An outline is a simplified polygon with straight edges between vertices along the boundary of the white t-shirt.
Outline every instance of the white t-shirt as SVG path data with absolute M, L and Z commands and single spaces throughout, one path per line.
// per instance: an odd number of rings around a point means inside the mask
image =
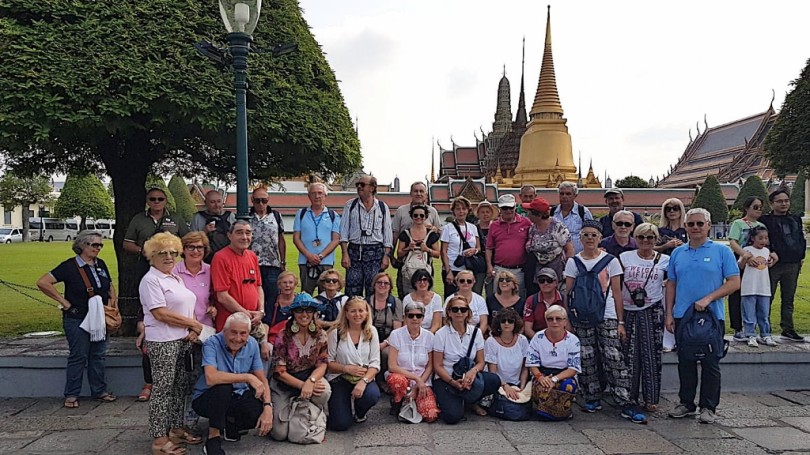
M 514 345 L 510 347 L 504 347 L 493 337 L 488 338 L 485 343 L 485 362 L 497 365 L 497 373 L 503 382 L 514 385 L 520 385 L 520 374 L 524 364 L 529 345 L 528 339 L 523 334 L 519 334 Z
M 453 264 L 462 251 L 462 247 L 461 238 L 458 231 L 453 223 L 448 223 L 442 227 L 440 239 L 443 242 L 448 244 L 447 256 L 450 263 L 450 267 L 452 271 L 459 271 L 466 269 L 463 267 L 458 267 Z M 459 225 L 459 229 L 472 249 L 476 246 L 476 240 L 478 233 L 476 226 L 466 221 L 465 225 Z
M 546 330 L 542 330 L 534 335 L 529 345 L 526 360 L 526 367 L 538 367 L 542 366 L 547 368 L 560 369 L 573 368 L 577 373 L 581 373 L 580 340 L 573 334 L 566 331 L 565 337 L 560 341 L 556 343 L 551 343 L 545 335 Z
M 398 350 L 397 361 L 398 366 L 416 375 L 421 377 L 424 373 L 429 362 L 433 344 L 434 334 L 428 330 L 420 327 L 420 334 L 415 340 L 411 338 L 407 327 L 402 327 L 391 332 L 387 340 L 390 346 Z M 391 374 L 387 370 L 384 374 L 386 378 Z M 430 377 L 426 383 L 430 386 Z
M 478 325 L 480 321 L 480 317 L 483 315 L 489 315 L 488 307 L 487 307 L 485 299 L 480 295 L 474 292 L 472 294 L 472 301 L 468 304 L 473 313 L 471 323 L 474 325 Z M 445 309 L 450 299 L 456 295 L 454 294 L 445 299 L 444 305 Z M 443 309 L 442 316 L 447 317 L 446 313 Z
M 440 313 L 440 318 L 443 313 L 443 307 L 441 297 L 439 294 L 434 292 L 433 296 L 430 302 L 427 305 L 423 302 L 418 302 L 425 305 L 425 314 L 421 326 L 424 328 L 429 330 L 431 327 L 433 318 L 436 313 Z M 414 303 L 410 293 L 402 299 L 403 308 L 406 308 L 409 303 Z
M 623 274 L 622 269 L 618 259 L 614 258 L 599 274 L 599 278 L 603 291 L 608 291 L 605 307 L 604 319 L 617 319 L 617 316 L 612 292 L 609 288 L 610 278 Z M 601 250 L 599 256 L 593 259 L 584 259 L 580 253 L 576 255 L 584 264 L 587 270 L 591 270 L 607 253 Z M 564 272 L 564 276 L 574 278 L 578 277 L 578 270 L 573 258 L 568 258 Z
M 744 272 L 742 276 L 740 292 L 740 296 L 771 296 L 769 273 L 769 269 L 767 263 L 756 268 L 746 264 Z M 742 249 L 750 253 L 755 257 L 760 257 L 769 260 L 770 252 L 768 248 L 764 248 L 758 249 L 753 246 L 747 246 Z
M 660 256 L 653 272 L 651 273 L 655 259 L 643 259 L 638 255 L 637 250 L 621 253 L 620 257 L 624 270 L 622 290 L 623 298 L 623 306 L 626 311 L 635 311 L 645 309 L 657 302 L 663 301 L 664 297 L 664 291 L 663 287 L 665 276 L 669 263 L 669 256 L 664 254 L 655 253 Z M 645 289 L 647 293 L 646 304 L 642 307 L 638 307 L 631 298 L 630 291 L 639 288 L 647 281 Z
M 467 325 L 466 331 L 463 337 L 460 337 L 458 332 L 450 325 L 445 325 L 435 333 L 433 341 L 433 351 L 444 353 L 443 366 L 447 373 L 452 375 L 453 365 L 460 359 L 466 356 L 474 328 L 474 325 Z M 484 340 L 481 331 L 478 329 L 470 356 L 474 361 L 477 354 L 477 352 L 484 349 Z

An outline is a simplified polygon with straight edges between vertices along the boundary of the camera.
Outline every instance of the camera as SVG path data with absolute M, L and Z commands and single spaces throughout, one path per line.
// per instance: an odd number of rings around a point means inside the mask
M 637 307 L 642 307 L 645 305 L 647 297 L 647 291 L 643 288 L 638 288 L 630 291 L 630 295 L 632 300 Z

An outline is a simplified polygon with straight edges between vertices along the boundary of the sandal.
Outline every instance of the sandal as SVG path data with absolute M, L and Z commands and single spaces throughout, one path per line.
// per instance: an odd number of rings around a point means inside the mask
M 185 455 L 186 449 L 182 447 L 178 446 L 170 441 L 167 441 L 162 447 L 158 447 L 152 446 L 152 455 Z
M 117 400 L 116 396 L 108 392 L 104 392 L 103 394 L 95 398 L 98 400 L 105 403 L 109 403 L 113 402 Z
M 152 390 L 152 384 L 145 384 L 142 389 L 137 398 L 138 402 L 144 402 L 149 401 L 151 396 Z
M 78 408 L 79 406 L 79 402 L 77 397 L 67 397 L 64 402 L 64 407 L 67 408 Z
M 170 432 L 169 437 L 170 441 L 176 444 L 184 444 L 195 445 L 199 444 L 203 442 L 203 438 L 195 435 L 184 430 L 179 431 L 181 432 Z
M 476 404 L 473 408 L 474 413 L 479 416 L 487 416 L 488 414 L 487 410 Z

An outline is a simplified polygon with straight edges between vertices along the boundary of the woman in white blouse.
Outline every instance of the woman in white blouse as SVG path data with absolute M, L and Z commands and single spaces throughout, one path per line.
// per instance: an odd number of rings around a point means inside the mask
M 420 321 L 421 327 L 429 330 L 434 333 L 441 328 L 442 324 L 443 303 L 440 295 L 433 291 L 433 278 L 429 272 L 425 270 L 417 270 L 412 276 L 412 281 L 414 290 L 407 294 L 402 300 L 403 306 L 407 308 L 408 305 L 414 303 L 421 303 L 425 309 L 424 318 Z
M 386 373 L 386 381 L 392 391 L 391 408 L 391 415 L 398 415 L 409 386 L 411 390 L 411 398 L 416 400 L 417 410 L 425 422 L 433 422 L 439 417 L 439 411 L 434 394 L 431 387 L 431 378 L 433 371 L 431 355 L 434 336 L 432 332 L 422 327 L 421 323 L 425 315 L 425 307 L 420 303 L 412 302 L 405 306 L 405 326 L 393 331 L 389 337 L 388 371 Z
M 524 364 L 529 345 L 528 339 L 522 333 L 523 320 L 513 308 L 507 308 L 498 312 L 491 328 L 492 336 L 485 341 L 485 358 L 489 372 L 496 374 L 500 377 L 501 386 L 508 397 L 514 400 L 518 400 L 518 394 L 526 385 L 528 381 L 528 371 Z
M 463 296 L 469 304 L 471 312 L 471 323 L 478 326 L 482 334 L 486 334 L 488 329 L 488 317 L 489 313 L 486 302 L 482 296 L 473 291 L 473 287 L 475 283 L 475 274 L 471 271 L 466 270 L 456 273 L 456 279 L 457 291 L 451 296 L 447 298 L 445 305 L 447 305 L 452 297 L 457 296 Z M 445 317 L 448 317 L 445 311 Z
M 380 397 L 380 391 L 374 379 L 380 368 L 380 348 L 378 334 L 372 323 L 368 305 L 362 297 L 351 297 L 341 309 L 335 326 L 330 332 L 328 338 L 328 355 L 329 361 L 327 378 L 331 384 L 332 395 L 329 401 L 329 412 L 328 427 L 334 431 L 344 431 L 350 428 L 353 421 L 359 423 L 364 422 L 368 411 L 377 403 Z M 352 415 L 352 400 L 354 400 L 354 415 Z

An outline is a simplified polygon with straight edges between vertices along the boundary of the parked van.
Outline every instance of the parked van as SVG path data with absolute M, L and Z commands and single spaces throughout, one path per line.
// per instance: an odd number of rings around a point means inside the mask
M 56 218 L 51 218 L 29 217 L 29 236 L 31 240 L 37 241 L 70 241 L 74 239 L 78 233 L 78 224 L 73 219 L 69 225 L 68 220 Z
M 0 227 L 0 244 L 21 243 L 23 240 L 22 229 L 18 228 Z
M 86 220 L 87 230 L 93 230 L 97 231 L 101 233 L 104 239 L 109 239 L 113 238 L 114 234 L 115 226 L 115 220 L 101 219 L 97 220 Z

